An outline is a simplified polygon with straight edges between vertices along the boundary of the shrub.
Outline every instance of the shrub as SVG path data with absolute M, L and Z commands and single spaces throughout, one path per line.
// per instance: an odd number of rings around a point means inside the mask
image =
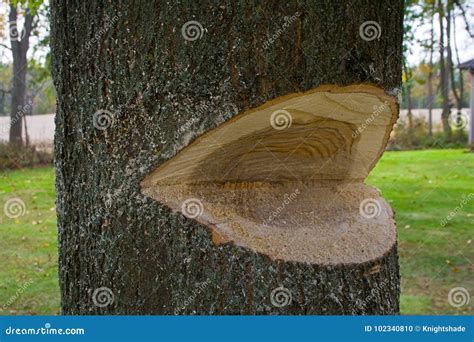
M 403 121 L 397 122 L 389 142 L 388 149 L 391 150 L 402 150 L 425 149 L 464 148 L 467 144 L 467 133 L 463 130 L 453 130 L 451 136 L 449 137 L 443 132 L 434 132 L 431 138 L 428 134 L 428 129 L 427 124 L 424 119 L 415 117 L 413 120 L 413 129 L 409 128 L 407 123 Z
M 0 170 L 11 169 L 17 169 L 26 167 L 30 167 L 48 165 L 52 164 L 53 158 L 51 149 L 40 149 L 36 147 L 21 147 L 10 145 L 11 144 L 0 143 Z

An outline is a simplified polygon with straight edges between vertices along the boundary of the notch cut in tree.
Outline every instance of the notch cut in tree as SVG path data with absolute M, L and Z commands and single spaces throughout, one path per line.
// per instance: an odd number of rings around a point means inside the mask
M 52 70 L 58 97 L 55 144 L 61 304 L 63 314 L 397 314 L 399 309 L 399 269 L 392 211 L 375 189 L 364 185 L 364 180 L 382 154 L 399 107 L 389 95 L 400 88 L 401 74 L 403 0 L 393 0 L 266 2 L 223 1 L 218 4 L 206 1 L 180 2 L 153 1 L 69 2 L 51 0 Z M 94 294 L 104 290 L 111 300 L 96 306 Z M 107 113 L 110 125 L 97 127 L 97 115 Z M 200 34 L 190 37 L 186 28 L 192 23 Z M 370 37 L 367 25 L 378 32 Z
M 396 237 L 392 211 L 376 190 L 362 183 L 383 152 L 398 111 L 397 103 L 381 89 L 370 85 L 361 84 L 346 87 L 324 86 L 305 92 L 285 96 L 270 101 L 259 107 L 242 113 L 200 137 L 174 157 L 163 164 L 141 183 L 144 194 L 208 226 L 215 244 L 232 243 L 280 261 L 307 262 L 322 265 L 361 263 L 380 258 L 394 246 Z

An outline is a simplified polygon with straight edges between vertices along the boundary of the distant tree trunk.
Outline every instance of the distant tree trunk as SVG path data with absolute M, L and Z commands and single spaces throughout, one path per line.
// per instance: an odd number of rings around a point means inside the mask
M 447 45 L 446 43 L 447 51 L 447 60 L 449 68 L 450 81 L 451 87 L 456 103 L 458 110 L 458 115 L 460 112 L 461 104 L 461 100 L 458 94 L 456 87 L 455 76 L 455 72 L 453 60 L 452 56 L 451 37 L 451 29 L 452 9 L 452 3 L 449 1 L 447 11 L 447 17 L 446 15 L 447 21 L 446 29 L 447 37 Z
M 24 26 L 22 32 L 18 31 L 17 22 L 17 3 L 10 5 L 9 19 L 11 48 L 13 59 L 13 72 L 11 96 L 11 119 L 9 139 L 11 144 L 20 146 L 23 144 L 22 137 L 22 117 L 24 113 L 23 108 L 25 106 L 26 86 L 27 58 L 27 54 L 29 46 L 29 39 L 33 26 L 33 15 L 26 9 L 24 20 Z
M 458 108 L 458 112 L 460 112 L 464 106 L 464 82 L 463 71 L 460 69 L 458 69 L 459 75 L 459 97 Z M 456 17 L 457 16 L 453 15 L 453 26 L 452 24 L 453 30 L 453 42 L 456 55 L 456 60 L 458 65 L 461 63 L 459 55 L 459 52 L 456 39 Z
M 397 314 L 399 310 L 399 272 L 396 242 L 392 235 L 360 245 L 353 244 L 354 253 L 362 254 L 389 241 L 389 245 L 364 259 L 338 263 L 283 260 L 234 243 L 221 243 L 213 228 L 172 210 L 170 206 L 147 197 L 141 191 L 142 181 L 150 172 L 172 160 L 186 147 L 202 140 L 195 138 L 236 120 L 238 113 L 264 105 L 271 105 L 274 99 L 287 95 L 289 100 L 322 85 L 333 84 L 327 89 L 326 102 L 333 98 L 333 118 L 316 118 L 316 124 L 355 129 L 342 123 L 349 109 L 335 104 L 352 97 L 337 92 L 338 86 L 352 85 L 361 92 L 349 105 L 355 109 L 370 106 L 366 116 L 377 123 L 365 129 L 375 131 L 384 124 L 388 127 L 381 143 L 374 145 L 367 141 L 365 146 L 375 146 L 379 159 L 398 111 L 394 98 L 401 90 L 403 0 L 360 0 L 356 5 L 352 0 L 299 2 L 247 2 L 225 1 L 216 4 L 206 1 L 173 2 L 165 1 L 73 1 L 51 0 L 51 42 L 53 75 L 58 97 L 56 120 L 55 150 L 59 251 L 59 268 L 62 313 L 70 314 Z M 341 237 L 328 242 L 327 254 L 345 242 L 343 232 L 356 226 L 350 221 L 340 221 L 340 214 L 360 216 L 359 207 L 350 209 L 336 200 L 340 212 L 329 213 L 338 224 L 328 226 L 331 232 L 341 232 Z M 367 83 L 376 85 L 388 100 L 374 108 Z M 331 127 L 325 133 L 335 143 L 360 139 L 357 134 L 341 135 Z M 291 222 L 295 210 L 280 231 L 286 234 L 297 228 Z M 298 252 L 298 246 L 287 240 L 287 246 L 275 252 Z M 293 129 L 305 129 L 297 117 L 306 113 L 295 111 Z M 388 227 L 381 225 L 367 228 L 367 234 L 377 234 Z M 393 214 L 387 209 L 384 223 L 391 228 L 394 224 Z M 233 195 L 232 184 L 227 184 L 229 197 Z M 277 169 L 284 173 L 285 162 Z M 227 189 L 226 184 L 219 184 L 221 191 Z M 348 259 L 352 255 L 341 253 L 341 257 Z M 380 221 L 363 220 L 369 225 Z M 362 120 L 359 111 L 353 118 Z M 206 167 L 222 166 L 211 162 Z
M 28 147 L 30 146 L 30 142 L 28 133 L 27 122 L 27 116 L 26 112 L 23 116 L 22 120 L 24 124 L 25 138 L 25 146 Z
M 406 79 L 406 88 L 405 86 L 407 97 L 407 110 L 408 126 L 410 134 L 414 133 L 413 132 L 413 119 L 412 108 L 411 87 L 410 72 L 408 66 L 407 68 L 406 59 L 404 59 L 403 66 L 404 71 Z
M 454 3 L 452 1 L 448 1 L 447 14 L 447 24 L 446 28 L 447 36 L 447 55 L 449 68 L 450 80 L 451 87 L 453 95 L 455 99 L 457 111 L 456 112 L 456 118 L 451 118 L 457 123 L 462 121 L 462 94 L 460 91 L 459 95 L 456 88 L 455 75 L 455 69 L 453 61 L 452 53 L 451 40 L 451 21 L 454 29 L 455 24 L 454 20 L 454 16 L 452 12 Z M 462 127 L 457 127 L 456 132 L 460 136 L 462 136 L 464 127 L 460 126 Z M 455 41 L 455 35 L 454 38 Z M 462 84 L 461 87 L 462 90 Z
M 3 89 L 0 89 L 0 115 L 2 115 L 6 113 L 5 108 L 5 103 L 6 95 L 10 93 L 10 91 L 7 91 Z
M 449 98 L 449 85 L 448 74 L 449 70 L 446 65 L 444 51 L 446 47 L 444 39 L 445 35 L 445 30 L 443 21 L 444 19 L 444 8 L 442 0 L 439 0 L 438 5 L 439 20 L 440 36 L 440 41 L 439 45 L 440 59 L 439 63 L 440 69 L 440 84 L 442 99 L 442 111 L 441 116 L 443 128 L 444 133 L 448 136 L 452 135 L 451 134 L 451 128 L 449 122 L 450 109 Z
M 434 100 L 435 100 L 433 92 L 433 69 L 434 65 L 433 63 L 434 45 L 435 41 L 434 36 L 434 19 L 432 14 L 431 19 L 430 40 L 430 52 L 429 63 L 428 86 L 428 134 L 431 138 L 433 134 L 432 117 L 434 116 L 432 115 L 433 105 Z M 435 3 L 433 1 L 432 11 L 434 15 Z
M 26 103 L 23 111 L 24 115 L 23 115 L 25 134 L 25 144 L 27 147 L 30 146 L 30 142 L 27 125 L 27 116 L 32 116 L 35 97 L 36 95 L 34 89 L 30 94 L 26 96 Z

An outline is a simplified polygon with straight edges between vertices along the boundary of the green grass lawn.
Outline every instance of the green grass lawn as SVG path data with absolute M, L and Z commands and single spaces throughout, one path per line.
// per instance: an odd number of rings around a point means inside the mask
M 0 314 L 59 314 L 59 294 L 57 276 L 57 248 L 55 208 L 54 171 L 50 166 L 46 168 L 28 169 L 7 172 L 0 175 Z M 25 205 L 26 211 L 25 215 L 18 218 L 9 218 L 5 212 L 6 202 L 15 198 L 21 199 Z M 15 213 L 14 208 L 10 207 L 13 214 Z
M 467 305 L 457 308 L 448 303 L 448 293 L 454 287 L 464 287 L 474 297 L 474 245 L 473 238 L 474 216 L 474 200 L 462 202 L 464 197 L 474 192 L 474 154 L 467 154 L 460 150 L 436 150 L 432 151 L 387 152 L 368 179 L 368 183 L 377 186 L 396 211 L 402 281 L 401 314 L 473 314 L 474 299 Z M 8 218 L 2 210 L 0 214 L 0 314 L 59 314 L 59 294 L 57 276 L 57 247 L 54 205 L 54 173 L 52 167 L 7 172 L 0 175 L 0 204 L 3 208 L 8 199 L 19 198 L 25 203 L 26 214 L 18 218 Z M 457 213 L 443 228 L 441 221 L 457 208 Z
M 402 282 L 401 314 L 473 314 L 473 298 L 468 305 L 456 308 L 448 303 L 448 293 L 452 288 L 463 287 L 474 297 L 474 214 L 474 198 L 463 205 L 463 199 L 474 192 L 474 154 L 465 153 L 461 150 L 427 150 L 423 151 L 387 152 L 371 174 L 367 182 L 379 188 L 395 210 L 397 223 Z M 457 214 L 443 227 L 442 220 L 457 208 Z

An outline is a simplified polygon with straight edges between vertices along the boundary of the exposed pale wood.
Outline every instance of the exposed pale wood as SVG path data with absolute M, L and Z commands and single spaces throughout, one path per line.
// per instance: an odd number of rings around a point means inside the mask
M 142 192 L 176 211 L 183 211 L 183 203 L 189 199 L 198 199 L 203 212 L 194 218 L 211 228 L 214 244 L 232 243 L 278 259 L 324 264 L 359 263 L 380 257 L 393 247 L 396 237 L 392 211 L 375 190 L 364 185 L 363 181 L 380 157 L 397 114 L 397 103 L 380 89 L 370 85 L 361 84 L 346 87 L 326 86 L 303 93 L 293 94 L 270 101 L 262 106 L 240 114 L 199 138 L 148 176 L 142 183 Z M 360 214 L 360 204 L 365 199 L 370 199 L 377 203 L 379 212 L 375 218 L 366 218 Z M 275 211 L 279 212 L 273 220 L 269 219 Z
M 396 234 L 392 211 L 376 190 L 361 183 L 341 183 L 331 186 L 323 186 L 306 183 L 289 183 L 285 185 L 254 185 L 250 187 L 232 188 L 209 184 L 205 186 L 168 186 L 145 188 L 145 194 L 167 205 L 175 211 L 183 211 L 183 203 L 190 199 L 198 199 L 202 204 L 202 214 L 194 218 L 211 228 L 214 244 L 231 243 L 254 250 L 275 259 L 305 262 L 317 264 L 341 264 L 360 263 L 375 259 L 386 253 L 395 244 Z M 380 204 L 378 215 L 372 218 L 362 216 L 359 209 L 362 201 L 369 198 Z
M 266 181 L 271 182 L 284 182 L 294 180 L 363 180 L 374 166 L 385 146 L 390 131 L 397 116 L 396 102 L 380 89 L 370 85 L 361 84 L 347 87 L 325 86 L 307 92 L 288 95 L 268 102 L 262 106 L 239 115 L 213 130 L 203 135 L 173 158 L 161 166 L 143 181 L 142 186 L 146 187 L 167 184 L 194 184 L 206 182 L 214 183 Z M 283 110 L 291 114 L 291 126 L 280 130 L 272 127 L 272 114 Z

